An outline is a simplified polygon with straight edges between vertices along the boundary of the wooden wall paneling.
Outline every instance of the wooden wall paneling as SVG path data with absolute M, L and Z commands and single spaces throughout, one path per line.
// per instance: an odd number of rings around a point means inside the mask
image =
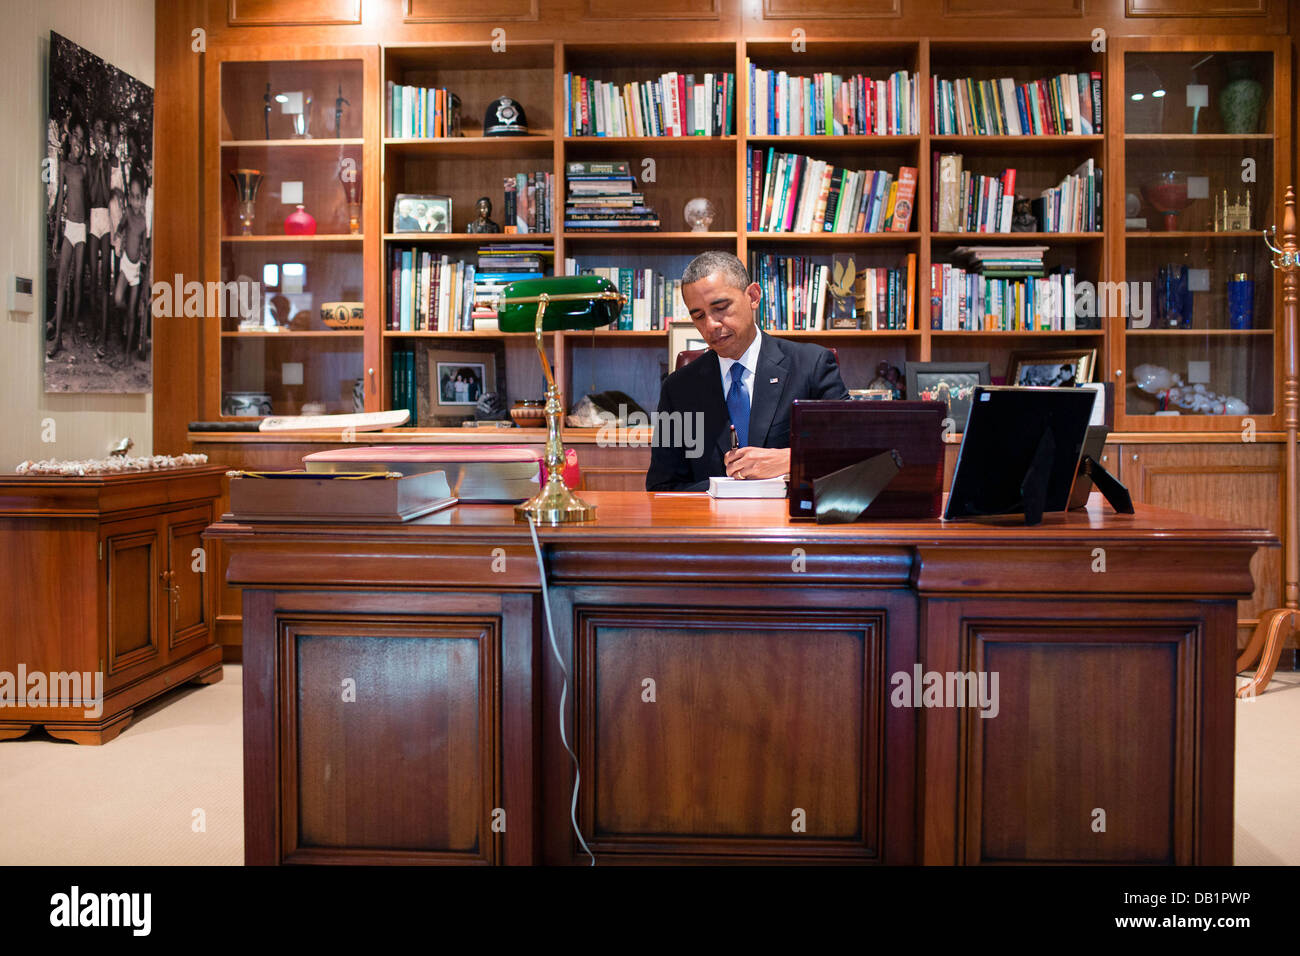
M 1284 446 L 1272 443 L 1215 444 L 1125 444 L 1121 458 L 1121 481 L 1127 485 L 1135 501 L 1192 512 L 1207 517 L 1267 528 L 1275 534 L 1282 534 L 1284 478 L 1282 458 Z M 1274 548 L 1257 551 L 1250 564 L 1256 587 L 1253 597 L 1239 603 L 1239 643 L 1249 634 L 1262 611 L 1282 605 L 1282 550 Z M 1289 637 L 1287 647 L 1296 647 L 1296 637 Z
M 1126 0 L 1126 15 L 1130 17 L 1190 17 L 1203 18 L 1224 17 L 1264 17 L 1269 15 L 1270 7 L 1275 0 Z
M 583 0 L 583 19 L 598 21 L 615 20 L 672 20 L 677 21 L 700 20 L 718 20 L 721 15 L 721 0 L 657 0 L 653 3 L 630 4 L 625 0 Z
M 944 17 L 1043 19 L 1083 17 L 1083 0 L 1006 0 L 993 5 L 983 0 L 943 0 L 943 13 Z
M 183 281 L 203 278 L 203 194 L 210 153 L 204 135 L 205 61 L 209 54 L 194 52 L 192 30 L 208 25 L 204 0 L 177 0 L 155 5 L 155 201 L 153 232 L 153 280 L 171 282 L 179 274 Z M 160 454 L 178 454 L 187 450 L 187 423 L 203 414 L 206 390 L 202 370 L 206 354 L 202 322 L 182 317 L 154 317 L 153 322 L 153 449 Z
M 770 20 L 781 19 L 815 20 L 820 19 L 898 18 L 902 16 L 902 0 L 855 0 L 851 5 L 835 0 L 763 0 L 763 17 Z
M 404 14 L 403 22 L 410 24 L 500 21 L 539 21 L 539 0 L 402 0 Z
M 362 11 L 362 0 L 229 0 L 227 23 L 231 26 L 344 25 L 361 23 Z

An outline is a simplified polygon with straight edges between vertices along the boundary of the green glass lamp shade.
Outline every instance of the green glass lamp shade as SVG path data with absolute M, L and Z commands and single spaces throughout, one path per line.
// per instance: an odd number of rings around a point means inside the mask
M 595 329 L 616 321 L 622 307 L 617 288 L 606 277 L 591 275 L 582 275 L 519 280 L 508 284 L 501 291 L 498 324 L 502 332 L 534 332 L 539 298 L 544 292 L 549 298 L 543 318 L 543 331 Z

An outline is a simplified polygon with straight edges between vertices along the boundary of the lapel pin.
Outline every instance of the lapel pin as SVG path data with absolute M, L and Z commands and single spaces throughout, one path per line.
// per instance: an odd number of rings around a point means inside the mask
M 774 384 L 778 383 L 779 379 L 777 378 L 771 378 L 769 384 Z

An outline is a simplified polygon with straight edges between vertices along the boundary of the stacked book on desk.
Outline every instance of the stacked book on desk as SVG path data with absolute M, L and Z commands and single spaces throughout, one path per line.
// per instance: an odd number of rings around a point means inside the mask
M 233 518 L 237 521 L 310 522 L 404 522 L 456 504 L 443 471 L 431 469 L 405 475 L 383 468 L 368 469 L 329 469 L 332 473 L 298 470 L 271 472 L 233 472 L 229 482 L 230 507 Z
M 410 476 L 432 473 L 443 475 L 450 494 L 463 503 L 500 502 L 516 502 L 528 499 L 538 492 L 543 461 L 536 447 L 501 445 L 433 445 L 359 446 L 310 453 L 302 459 L 308 472 L 317 473 L 380 471 Z
M 478 248 L 474 290 L 474 305 L 470 318 L 473 331 L 494 331 L 498 329 L 495 301 L 504 287 L 509 283 L 522 280 L 542 278 L 545 274 L 547 262 L 554 254 L 554 245 L 549 243 L 496 243 Z
M 903 135 L 919 133 L 918 84 L 915 75 L 903 70 L 892 73 L 886 80 L 874 80 L 862 74 L 843 76 L 828 71 L 806 76 L 789 75 L 786 71 L 759 70 L 747 57 L 749 118 L 749 135 Z
M 565 205 L 565 229 L 569 231 L 642 231 L 659 229 L 660 222 L 653 208 L 646 206 L 644 194 L 637 190 L 635 177 L 631 174 L 629 161 L 624 160 L 590 162 L 576 161 L 565 164 L 568 193 Z
M 1042 259 L 1047 246 L 973 246 L 959 248 L 953 253 L 959 264 L 935 263 L 931 265 L 931 329 L 947 331 L 1072 331 L 1078 329 L 1075 312 L 1075 269 L 1062 267 L 1046 272 Z
M 951 80 L 931 77 L 931 133 L 941 135 L 1086 135 L 1102 132 L 1101 72 L 1094 71 L 1087 73 L 1063 73 L 1018 85 L 1012 78 L 980 79 L 968 77 Z
M 806 156 L 769 150 L 750 149 L 747 167 L 746 218 L 750 232 L 849 233 L 907 232 L 910 228 L 917 181 L 917 169 L 903 166 L 896 175 L 880 170 L 851 170 Z
M 735 135 L 735 74 L 706 72 L 698 80 L 694 74 L 668 72 L 654 80 L 627 83 L 605 82 L 566 72 L 564 78 L 566 135 L 573 136 L 662 137 Z

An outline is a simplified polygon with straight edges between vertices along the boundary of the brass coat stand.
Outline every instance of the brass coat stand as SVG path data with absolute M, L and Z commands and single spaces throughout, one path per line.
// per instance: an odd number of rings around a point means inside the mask
M 1272 268 L 1283 271 L 1282 324 L 1285 373 L 1283 394 L 1284 424 L 1286 433 L 1284 525 L 1284 606 L 1263 613 L 1248 643 L 1236 660 L 1238 674 L 1258 661 L 1255 677 L 1237 688 L 1237 698 L 1254 697 L 1266 688 L 1276 668 L 1286 638 L 1297 631 L 1296 616 L 1300 611 L 1300 544 L 1297 521 L 1297 432 L 1300 403 L 1300 370 L 1297 353 L 1297 310 L 1300 263 L 1300 248 L 1297 243 L 1294 187 L 1288 186 L 1286 191 L 1281 248 L 1269 241 L 1269 234 L 1277 232 L 1275 226 L 1264 233 L 1264 240 L 1273 254 Z

